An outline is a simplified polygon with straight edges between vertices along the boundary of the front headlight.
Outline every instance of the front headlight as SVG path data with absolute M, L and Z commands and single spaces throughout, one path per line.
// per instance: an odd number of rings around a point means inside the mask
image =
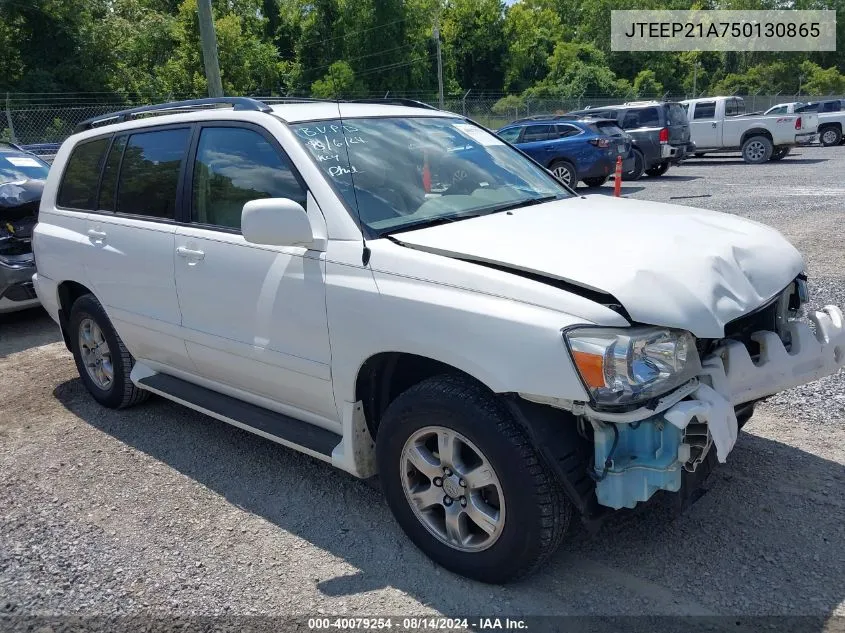
M 614 406 L 640 403 L 662 395 L 683 384 L 698 374 L 701 367 L 694 336 L 686 331 L 650 327 L 616 328 L 585 327 L 568 330 L 565 337 L 577 369 L 592 398 L 597 405 Z

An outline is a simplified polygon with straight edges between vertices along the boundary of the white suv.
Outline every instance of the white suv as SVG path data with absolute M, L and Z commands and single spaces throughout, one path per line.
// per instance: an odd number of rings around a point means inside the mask
M 807 295 L 801 255 L 775 230 L 732 215 L 642 201 L 578 196 L 518 150 L 465 118 L 421 106 L 343 102 L 286 103 L 272 106 L 242 97 L 155 106 L 87 122 L 61 146 L 45 186 L 34 240 L 37 296 L 58 324 L 91 396 L 109 408 L 136 404 L 152 392 L 310 455 L 362 478 L 379 474 L 390 508 L 412 541 L 441 565 L 470 577 L 497 583 L 525 574 L 548 557 L 561 540 L 574 511 L 588 522 L 647 500 L 659 489 L 689 494 L 718 460 L 724 463 L 757 399 L 835 372 L 845 363 L 845 336 L 840 309 L 831 306 L 811 316 L 816 328 L 797 320 Z

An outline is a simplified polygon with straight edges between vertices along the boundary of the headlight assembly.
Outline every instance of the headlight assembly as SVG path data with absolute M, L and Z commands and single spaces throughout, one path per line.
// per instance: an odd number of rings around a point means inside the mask
M 601 406 L 621 406 L 641 403 L 662 395 L 683 384 L 698 374 L 701 367 L 694 336 L 685 331 L 654 327 L 612 328 L 582 327 L 566 331 L 565 337 L 577 369 L 594 402 Z

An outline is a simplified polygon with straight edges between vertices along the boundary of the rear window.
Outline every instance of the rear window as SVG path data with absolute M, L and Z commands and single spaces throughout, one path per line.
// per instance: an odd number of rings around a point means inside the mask
M 62 207 L 85 210 L 92 210 L 96 208 L 99 179 L 103 161 L 109 142 L 108 137 L 87 142 L 81 143 L 74 148 L 68 161 L 59 189 L 57 200 L 58 206 Z
M 182 128 L 139 133 L 130 136 L 123 154 L 117 190 L 117 212 L 166 219 L 175 219 L 175 207 L 177 186 L 182 162 L 186 152 L 190 133 L 189 128 Z
M 669 125 L 686 125 L 688 122 L 685 109 L 680 104 L 667 104 L 665 107 L 667 119 Z
M 746 113 L 745 107 L 744 100 L 740 98 L 730 98 L 725 103 L 725 116 L 735 116 L 742 115 Z
M 591 125 L 596 132 L 609 136 L 619 136 L 624 134 L 623 130 L 614 122 L 610 121 L 600 121 Z

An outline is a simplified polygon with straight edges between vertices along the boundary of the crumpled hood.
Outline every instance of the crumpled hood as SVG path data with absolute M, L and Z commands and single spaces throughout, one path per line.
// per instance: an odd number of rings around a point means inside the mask
M 0 183 L 0 209 L 18 207 L 30 203 L 40 201 L 46 181 L 33 179 L 16 182 L 12 182 Z
M 721 338 L 726 323 L 760 306 L 785 288 L 804 269 L 801 255 L 778 231 L 757 222 L 722 213 L 674 205 L 627 199 L 614 199 L 597 196 L 574 198 L 397 234 L 392 237 L 408 246 L 447 256 L 490 263 L 563 280 L 617 297 L 634 321 L 689 330 L 700 338 Z

